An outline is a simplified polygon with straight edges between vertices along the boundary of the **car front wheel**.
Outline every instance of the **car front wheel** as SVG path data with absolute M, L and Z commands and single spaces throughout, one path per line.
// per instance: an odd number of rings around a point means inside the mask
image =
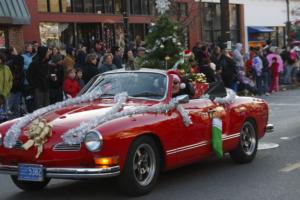
M 158 150 L 155 141 L 151 137 L 147 136 L 142 136 L 134 141 L 131 146 L 128 153 L 127 159 L 125 163 L 124 169 L 119 179 L 119 183 L 121 191 L 129 195 L 138 196 L 146 194 L 150 192 L 154 187 L 158 177 L 160 169 L 160 159 Z
M 25 191 L 29 191 L 28 192 L 32 191 L 36 191 L 41 190 L 45 187 L 47 186 L 50 181 L 50 179 L 48 178 L 41 182 L 24 181 L 22 181 L 18 180 L 17 176 L 11 176 L 11 178 L 14 184 L 19 188 Z
M 257 135 L 255 126 L 253 122 L 251 121 L 247 121 L 242 125 L 241 129 L 239 146 L 234 150 L 235 151 L 230 152 L 231 157 L 235 162 L 240 163 L 242 164 L 251 162 L 255 157 L 256 155 L 258 143 Z

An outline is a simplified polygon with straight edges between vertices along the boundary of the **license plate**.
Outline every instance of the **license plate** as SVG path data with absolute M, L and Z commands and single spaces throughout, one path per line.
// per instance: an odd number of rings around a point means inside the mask
M 26 164 L 19 164 L 18 171 L 18 180 L 23 181 L 31 181 L 40 182 L 44 180 L 44 172 L 43 167 L 42 165 Z

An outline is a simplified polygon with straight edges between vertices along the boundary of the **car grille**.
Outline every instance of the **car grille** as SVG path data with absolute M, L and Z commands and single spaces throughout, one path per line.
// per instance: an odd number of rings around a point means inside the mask
M 24 150 L 23 146 L 22 148 L 23 143 L 21 141 L 17 141 L 14 147 L 15 149 Z
M 74 144 L 58 143 L 60 144 L 56 144 L 53 148 L 53 151 L 80 151 L 81 147 L 81 144 Z

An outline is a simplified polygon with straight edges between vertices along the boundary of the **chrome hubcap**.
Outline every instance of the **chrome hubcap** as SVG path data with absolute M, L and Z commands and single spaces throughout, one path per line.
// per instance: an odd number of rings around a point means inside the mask
M 156 160 L 154 152 L 151 146 L 147 144 L 141 144 L 137 149 L 134 155 L 133 163 L 133 167 L 135 178 L 138 183 L 143 186 L 147 186 L 153 179 L 155 174 L 156 168 Z
M 247 123 L 242 127 L 241 134 L 241 144 L 244 151 L 247 155 L 252 155 L 254 153 L 256 145 L 256 137 L 254 128 L 251 124 Z

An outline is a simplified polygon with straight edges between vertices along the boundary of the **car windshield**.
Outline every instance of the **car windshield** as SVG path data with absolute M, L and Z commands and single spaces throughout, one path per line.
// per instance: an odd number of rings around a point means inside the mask
M 103 92 L 102 97 L 112 97 L 122 92 L 126 92 L 131 97 L 152 99 L 159 100 L 164 98 L 166 93 L 167 83 L 167 76 L 162 74 L 157 73 L 143 72 L 125 72 L 121 73 L 111 73 L 100 76 L 95 80 L 85 92 L 86 93 L 100 90 Z

